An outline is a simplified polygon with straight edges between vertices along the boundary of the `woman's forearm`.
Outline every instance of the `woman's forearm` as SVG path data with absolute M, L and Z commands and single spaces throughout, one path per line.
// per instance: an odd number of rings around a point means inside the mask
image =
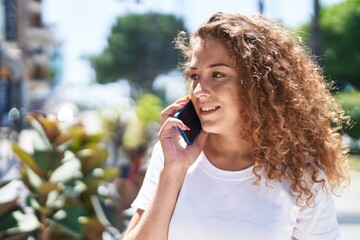
M 170 221 L 176 202 L 184 177 L 185 176 L 178 176 L 172 172 L 165 169 L 161 173 L 157 187 L 155 192 L 154 197 L 151 202 L 148 209 L 144 212 L 139 220 L 132 229 L 128 229 L 125 235 L 124 239 L 127 240 L 131 239 L 142 240 L 147 239 L 166 240 L 168 236 L 168 230 Z

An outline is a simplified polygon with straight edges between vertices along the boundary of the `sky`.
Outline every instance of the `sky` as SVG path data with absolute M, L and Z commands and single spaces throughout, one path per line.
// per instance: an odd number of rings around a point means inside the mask
M 134 0 L 43 0 L 42 10 L 44 23 L 51 29 L 55 36 L 61 44 L 61 51 L 63 64 L 62 77 L 62 84 L 86 84 L 94 82 L 94 73 L 89 64 L 83 57 L 87 55 L 98 55 L 106 46 L 107 37 L 116 18 L 127 13 L 134 12 L 142 13 L 148 11 L 155 11 L 165 13 L 171 13 L 183 18 L 187 27 L 191 31 L 203 22 L 207 20 L 214 12 L 223 11 L 221 12 L 250 14 L 257 13 L 258 9 L 257 0 L 140 0 L 140 4 Z M 296 27 L 310 20 L 312 15 L 312 8 L 313 0 L 290 1 L 288 0 L 264 0 L 264 15 L 270 18 L 282 21 L 285 26 L 292 28 Z M 320 3 L 324 6 L 337 3 L 344 0 L 320 0 Z

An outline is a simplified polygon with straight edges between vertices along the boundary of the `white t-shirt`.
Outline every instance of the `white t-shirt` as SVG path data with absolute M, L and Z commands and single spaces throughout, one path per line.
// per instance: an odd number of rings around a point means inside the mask
M 331 191 L 324 190 L 318 185 L 313 186 L 317 193 L 315 200 L 316 207 L 299 207 L 296 203 L 295 199 L 289 192 L 289 182 L 266 181 L 264 175 L 259 185 L 254 184 L 255 178 L 252 167 L 239 171 L 225 171 L 217 168 L 210 163 L 204 153 L 201 153 L 197 160 L 189 169 L 179 194 L 169 227 L 169 240 L 176 240 L 224 240 L 232 239 L 257 240 L 271 239 L 278 240 L 289 240 L 293 237 L 300 240 L 308 239 L 325 240 L 339 239 L 338 225 Z M 156 144 L 150 162 L 143 185 L 137 197 L 131 207 L 146 210 L 155 191 L 160 171 L 163 166 L 163 156 L 160 144 Z

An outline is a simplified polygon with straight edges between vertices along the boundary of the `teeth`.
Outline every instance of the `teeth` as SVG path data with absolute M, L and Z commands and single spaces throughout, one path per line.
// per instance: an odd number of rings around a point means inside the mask
M 211 111 L 216 109 L 216 107 L 208 107 L 206 108 L 201 108 L 202 111 L 206 112 Z

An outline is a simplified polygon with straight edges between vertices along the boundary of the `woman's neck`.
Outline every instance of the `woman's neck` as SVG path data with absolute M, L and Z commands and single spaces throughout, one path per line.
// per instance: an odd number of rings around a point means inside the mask
M 253 153 L 253 149 L 252 144 L 238 136 L 230 137 L 232 136 L 225 136 L 218 134 L 209 134 L 204 147 L 204 152 L 207 157 L 212 164 L 217 167 L 223 170 L 233 171 L 237 171 L 245 169 L 249 167 L 254 164 Z

